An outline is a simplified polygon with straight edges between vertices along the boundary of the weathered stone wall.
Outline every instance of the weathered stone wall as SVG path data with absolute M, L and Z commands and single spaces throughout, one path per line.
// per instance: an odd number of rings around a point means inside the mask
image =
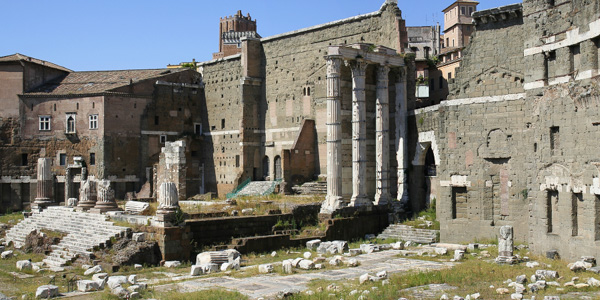
M 225 59 L 206 63 L 201 65 L 201 71 L 205 83 L 206 115 L 203 119 L 204 143 L 202 158 L 204 162 L 206 191 L 219 193 L 220 195 L 228 192 L 236 186 L 240 165 L 235 163 L 240 160 L 241 146 L 240 129 L 242 117 L 242 95 L 240 83 L 242 73 L 240 56 L 236 56 Z
M 335 22 L 280 35 L 262 39 L 265 58 L 265 104 L 264 109 L 265 131 L 265 141 L 273 146 L 265 149 L 265 155 L 269 158 L 271 174 L 273 174 L 275 156 L 280 155 L 282 150 L 290 149 L 299 132 L 303 119 L 312 119 L 316 121 L 318 161 L 315 171 L 317 175 L 326 173 L 326 72 L 324 56 L 329 45 L 350 44 L 363 42 L 386 46 L 395 49 L 399 49 L 400 39 L 407 37 L 400 31 L 401 13 L 396 5 L 391 4 L 375 13 Z M 342 114 L 345 120 L 344 145 L 344 161 L 350 162 L 350 144 L 351 78 L 348 69 L 344 67 L 342 81 L 343 92 L 342 99 Z M 368 120 L 373 129 L 367 127 L 369 143 L 374 154 L 374 114 Z M 376 82 L 367 80 L 367 99 L 374 99 Z M 351 168 L 349 163 L 344 172 L 346 178 L 351 178 Z M 373 79 L 374 72 L 370 66 L 367 77 Z M 374 102 L 371 107 L 368 114 L 374 112 Z
M 497 237 L 500 225 L 513 225 L 516 241 L 528 242 L 537 254 L 555 248 L 563 258 L 574 259 L 584 255 L 599 256 L 600 226 L 596 225 L 600 219 L 600 183 L 597 163 L 600 159 L 594 150 L 596 146 L 600 89 L 598 85 L 598 41 L 600 26 L 596 25 L 600 14 L 598 4 L 585 1 L 564 1 L 550 7 L 547 1 L 524 1 L 522 10 L 516 5 L 475 13 L 477 28 L 454 82 L 450 86 L 452 100 L 443 101 L 440 105 L 415 110 L 409 122 L 417 131 L 411 139 L 413 160 L 410 189 L 418 191 L 423 188 L 419 161 L 422 157 L 423 141 L 432 139 L 437 145 L 437 214 L 440 221 L 442 241 L 468 242 L 477 239 Z M 424 201 L 422 195 L 416 201 Z
M 494 20 L 479 21 L 476 27 L 475 36 L 463 52 L 463 59 L 456 71 L 458 76 L 450 81 L 451 85 L 449 99 L 468 98 L 509 94 L 522 93 L 525 67 L 523 56 L 524 45 L 523 44 L 524 36 L 528 34 L 524 29 L 522 15 L 519 13 L 513 16 L 506 12 L 507 20 Z M 475 12 L 475 17 L 481 12 Z

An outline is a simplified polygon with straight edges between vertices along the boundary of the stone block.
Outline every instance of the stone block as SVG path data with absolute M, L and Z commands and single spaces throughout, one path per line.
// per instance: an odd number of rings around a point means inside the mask
M 144 242 L 145 240 L 145 233 L 143 232 L 139 232 L 141 233 L 133 233 L 132 238 L 133 241 L 138 242 Z
M 77 281 L 77 290 L 81 292 L 87 292 L 98 291 L 99 289 L 99 285 L 97 281 L 91 280 L 81 280 Z
M 36 291 L 36 298 L 41 299 L 51 298 L 60 296 L 59 295 L 59 293 L 58 286 L 52 285 L 45 285 L 38 287 Z
M 310 250 L 314 251 L 318 248 L 321 243 L 321 241 L 320 239 L 317 239 L 313 240 L 306 242 L 306 247 Z
M 103 267 L 102 269 L 101 265 L 97 265 L 95 266 L 90 268 L 85 271 L 84 274 L 85 276 L 89 276 L 90 275 L 99 273 L 103 271 Z
M 119 287 L 123 284 L 127 284 L 128 283 L 127 278 L 126 276 L 110 276 L 108 279 L 107 284 L 110 289 L 113 290 L 118 287 Z
M 535 276 L 539 279 L 545 279 L 543 280 L 551 279 L 555 279 L 559 277 L 559 275 L 557 271 L 547 270 L 538 270 L 535 272 Z
M 130 284 L 135 285 L 137 282 L 137 275 L 133 274 L 135 275 L 129 275 L 127 279 L 127 280 Z
M 223 272 L 230 270 L 234 269 L 233 268 L 233 264 L 228 262 L 221 264 L 220 269 Z
M 304 252 L 303 257 L 306 259 L 310 259 L 312 257 L 312 253 L 307 251 L 308 252 Z
M 164 263 L 164 267 L 171 268 L 175 268 L 180 266 L 181 264 L 181 262 L 177 261 L 167 261 Z
M 11 258 L 13 255 L 13 251 L 9 250 L 8 251 L 4 251 L 0 254 L 0 258 L 5 259 Z
M 272 264 L 262 264 L 258 266 L 258 269 L 259 273 L 263 274 L 272 273 L 274 269 Z
M 292 262 L 293 261 L 287 260 L 286 260 L 282 262 L 282 269 L 283 273 L 287 274 L 291 274 L 293 273 Z
M 27 260 L 21 260 L 16 262 L 16 268 L 19 270 L 23 271 L 32 270 L 32 265 L 31 261 Z
M 219 271 L 219 265 L 211 263 L 206 264 L 200 265 L 201 268 L 203 273 L 206 274 L 214 273 Z
M 355 267 L 359 265 L 359 264 L 358 260 L 354 258 L 350 258 L 350 259 L 345 260 L 345 262 L 344 262 L 346 266 L 351 267 Z
M 96 280 L 102 280 L 108 277 L 108 273 L 97 273 L 92 276 L 92 280 L 98 281 Z
M 191 268 L 190 275 L 193 276 L 197 276 L 203 274 L 203 270 L 202 266 L 198 265 L 192 265 Z
M 298 268 L 306 270 L 309 270 L 314 269 L 314 264 L 311 260 L 303 259 L 298 263 Z

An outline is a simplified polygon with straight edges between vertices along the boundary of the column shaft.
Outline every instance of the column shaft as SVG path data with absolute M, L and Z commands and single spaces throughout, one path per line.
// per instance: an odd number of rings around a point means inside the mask
M 329 56 L 327 59 L 327 118 L 326 122 L 327 130 L 327 196 L 320 212 L 332 212 L 342 206 L 342 185 L 341 126 L 340 120 L 341 112 L 340 78 L 342 59 L 336 56 Z
M 352 166 L 353 192 L 351 202 L 351 206 L 363 206 L 373 204 L 367 199 L 366 192 L 366 111 L 365 77 L 366 69 L 368 65 L 366 62 L 358 60 L 350 63 L 352 74 L 353 87 L 352 108 Z
M 405 152 L 406 146 L 407 124 L 406 120 L 407 116 L 407 101 L 406 78 L 406 71 L 405 67 L 401 67 L 400 69 L 398 81 L 396 83 L 396 130 L 397 160 L 398 168 L 397 166 L 398 187 L 397 198 L 399 201 L 406 202 L 408 201 L 408 194 L 405 175 L 406 171 L 406 157 Z
M 390 199 L 389 188 L 389 100 L 388 81 L 389 67 L 383 65 L 378 67 L 377 73 L 376 110 L 376 184 L 375 205 L 384 205 L 388 204 Z

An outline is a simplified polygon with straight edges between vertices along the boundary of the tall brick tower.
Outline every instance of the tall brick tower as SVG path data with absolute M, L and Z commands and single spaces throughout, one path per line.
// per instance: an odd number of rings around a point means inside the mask
M 261 38 L 256 32 L 257 30 L 256 20 L 253 21 L 249 13 L 245 17 L 239 9 L 236 15 L 223 18 L 220 19 L 219 42 L 219 52 L 213 54 L 213 59 L 215 59 L 237 54 L 241 52 L 241 44 L 240 39 L 243 37 Z

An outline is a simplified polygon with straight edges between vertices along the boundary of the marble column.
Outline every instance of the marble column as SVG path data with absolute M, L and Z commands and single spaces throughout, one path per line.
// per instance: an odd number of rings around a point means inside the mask
M 321 213 L 330 213 L 343 206 L 342 197 L 342 158 L 341 153 L 342 149 L 341 132 L 341 103 L 340 84 L 341 68 L 343 60 L 338 56 L 327 56 L 327 118 L 326 122 L 327 130 L 327 194 L 326 199 L 321 208 Z
M 87 168 L 83 167 L 81 171 L 81 176 L 79 194 L 79 199 L 75 198 L 69 198 L 66 205 L 71 207 L 76 206 L 78 211 L 86 211 L 92 208 L 96 205 L 97 197 L 96 182 L 89 179 L 87 175 Z
M 32 210 L 40 211 L 54 202 L 53 200 L 52 191 L 53 179 L 51 171 L 51 158 L 39 158 L 37 165 L 37 192 L 36 197 L 32 206 Z
M 178 208 L 179 208 L 178 199 L 177 185 L 172 182 L 164 182 L 159 186 L 157 198 L 159 205 L 156 214 L 156 220 L 159 225 L 167 227 L 178 224 L 173 224 L 175 214 Z
M 389 67 L 384 65 L 380 65 L 377 70 L 376 111 L 376 184 L 375 205 L 386 205 L 390 202 L 389 183 L 389 100 L 388 81 Z
M 406 180 L 406 168 L 407 164 L 406 155 L 407 121 L 407 98 L 406 75 L 406 67 L 399 67 L 398 81 L 396 83 L 396 97 L 395 102 L 396 114 L 395 118 L 396 124 L 396 148 L 398 188 L 397 199 L 405 204 L 408 200 L 408 194 Z
M 366 193 L 366 104 L 365 81 L 365 75 L 368 64 L 361 60 L 356 60 L 347 63 L 351 69 L 353 86 L 352 107 L 352 183 L 353 193 L 351 199 L 351 206 L 365 206 L 372 205 L 372 202 L 368 200 Z
M 120 210 L 116 202 L 115 197 L 115 192 L 110 186 L 110 180 L 100 180 L 96 182 L 97 198 L 96 204 L 93 209 L 90 209 L 90 212 L 97 213 L 103 213 L 109 211 L 116 211 Z

